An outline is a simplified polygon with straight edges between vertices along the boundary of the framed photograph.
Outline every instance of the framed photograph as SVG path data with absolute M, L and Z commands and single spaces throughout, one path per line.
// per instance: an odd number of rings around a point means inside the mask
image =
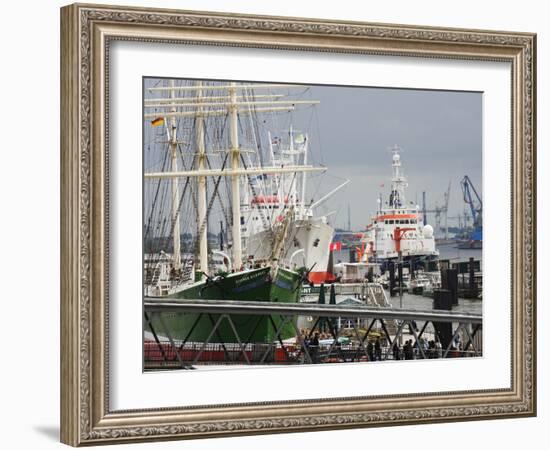
M 75 4 L 61 9 L 61 233 L 61 441 L 74 446 L 99 444 L 532 416 L 536 414 L 535 264 L 536 36 L 530 33 L 456 29 Z

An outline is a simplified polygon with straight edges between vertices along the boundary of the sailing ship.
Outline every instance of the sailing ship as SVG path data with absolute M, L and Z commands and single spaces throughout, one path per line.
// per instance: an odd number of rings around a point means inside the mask
M 151 97 L 145 100 L 144 123 L 164 128 L 167 140 L 163 142 L 165 149 L 160 170 L 152 170 L 160 159 L 149 158 L 155 163 L 145 165 L 146 200 L 145 241 L 146 251 L 144 296 L 160 298 L 284 302 L 298 302 L 306 268 L 288 257 L 290 245 L 298 234 L 294 232 L 303 216 L 303 205 L 291 198 L 295 192 L 283 181 L 310 172 L 324 172 L 327 168 L 295 163 L 281 164 L 272 159 L 268 164 L 263 163 L 258 125 L 264 123 L 266 114 L 293 110 L 300 105 L 311 105 L 319 102 L 283 98 L 282 94 L 260 93 L 293 88 L 287 85 L 200 81 L 177 84 L 171 79 L 168 85 L 150 87 L 147 91 Z M 202 342 L 211 336 L 216 315 L 186 314 L 167 318 L 166 323 L 173 337 Z M 250 218 L 258 218 L 267 210 L 260 207 L 275 204 L 261 200 L 257 180 L 278 179 L 276 195 L 283 199 L 271 211 L 277 219 L 264 222 L 264 229 L 257 232 L 269 234 L 268 244 L 259 253 L 252 247 L 257 233 L 249 233 Z M 248 342 L 272 342 L 281 319 L 274 316 L 231 315 L 240 336 L 248 336 Z M 226 246 L 209 250 L 208 230 L 215 208 L 231 233 Z M 229 323 L 223 322 L 216 331 L 216 338 L 223 342 L 235 342 L 239 339 Z M 148 251 L 154 234 L 159 240 L 168 233 L 172 250 Z M 185 253 L 182 259 L 181 220 L 186 220 L 189 228 L 196 226 L 194 237 L 184 238 Z M 213 253 L 223 258 L 225 271 L 219 273 L 219 264 L 211 264 Z M 292 324 L 283 326 L 282 338 L 295 334 Z M 170 205 L 170 214 L 160 204 L 163 197 Z
M 407 185 L 407 180 L 402 171 L 400 148 L 396 145 L 392 149 L 392 170 L 391 189 L 387 203 L 383 207 L 381 196 L 378 200 L 378 209 L 372 219 L 362 240 L 365 245 L 364 257 L 381 263 L 383 267 L 390 261 L 395 261 L 401 258 L 409 263 L 411 267 L 426 267 L 426 262 L 438 259 L 439 253 L 436 249 L 433 228 L 423 222 L 423 217 L 418 206 L 406 201 L 405 192 Z

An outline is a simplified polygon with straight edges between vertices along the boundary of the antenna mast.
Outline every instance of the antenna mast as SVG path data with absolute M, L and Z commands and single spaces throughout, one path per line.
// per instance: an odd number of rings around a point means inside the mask
M 392 179 L 392 188 L 390 196 L 389 206 L 394 209 L 403 207 L 406 203 L 404 192 L 404 188 L 407 186 L 406 179 L 403 175 L 401 171 L 401 167 L 400 154 L 401 149 L 395 144 L 391 149 L 393 154 L 392 161 L 392 170 L 393 174 Z

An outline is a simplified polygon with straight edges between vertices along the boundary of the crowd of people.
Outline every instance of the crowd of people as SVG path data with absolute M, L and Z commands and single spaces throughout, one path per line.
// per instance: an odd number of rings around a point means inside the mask
M 410 339 L 405 342 L 401 348 L 397 343 L 393 345 L 392 350 L 393 359 L 398 360 L 410 360 L 420 358 L 434 359 L 435 358 L 443 358 L 443 348 L 441 342 L 438 340 L 432 340 L 428 341 L 420 337 L 418 343 L 415 343 Z
M 323 350 L 329 351 L 331 349 L 338 354 L 345 350 L 356 350 L 364 355 L 366 351 L 367 361 L 400 360 L 429 359 L 442 358 L 446 352 L 438 338 L 428 340 L 421 337 L 416 341 L 409 339 L 405 341 L 401 346 L 397 340 L 390 345 L 387 340 L 378 336 L 366 338 L 366 343 L 362 347 L 354 336 L 349 336 L 349 343 L 344 348 L 339 340 L 334 344 L 333 335 L 327 332 L 317 331 L 309 329 L 301 329 L 299 340 L 306 349 L 313 363 L 322 362 Z M 449 356 L 459 356 L 463 355 L 463 345 L 458 335 L 451 343 Z M 332 355 L 323 355 L 329 357 Z

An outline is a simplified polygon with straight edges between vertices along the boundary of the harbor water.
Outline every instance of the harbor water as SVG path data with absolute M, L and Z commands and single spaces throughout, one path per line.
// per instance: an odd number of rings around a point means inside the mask
M 450 262 L 460 262 L 469 261 L 469 258 L 474 258 L 477 262 L 477 260 L 482 261 L 482 249 L 460 249 L 457 244 L 453 242 L 449 244 L 440 244 L 436 246 L 439 251 L 439 260 L 450 260 Z

